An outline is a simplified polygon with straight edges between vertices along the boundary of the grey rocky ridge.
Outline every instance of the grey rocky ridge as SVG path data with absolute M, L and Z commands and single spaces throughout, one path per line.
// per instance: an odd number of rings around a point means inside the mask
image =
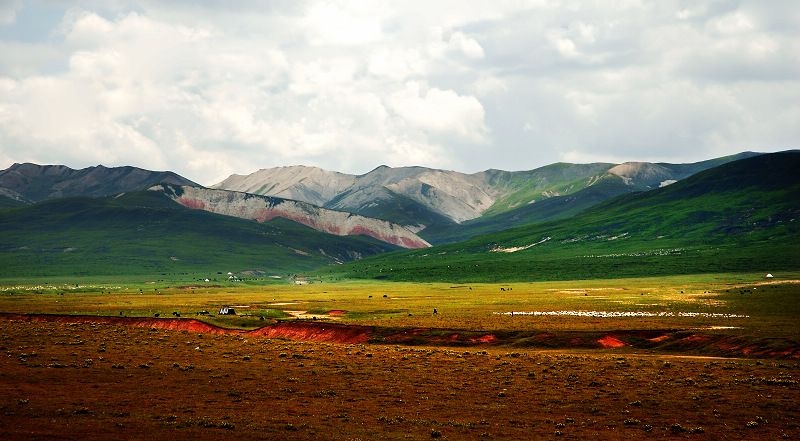
M 570 195 L 598 184 L 612 182 L 616 190 L 607 193 L 609 198 L 621 193 L 646 190 L 670 184 L 703 170 L 728 162 L 758 154 L 747 152 L 737 155 L 688 164 L 649 163 L 645 162 L 574 164 L 558 163 L 528 171 L 515 171 L 488 170 L 471 174 L 420 167 L 392 167 L 381 166 L 363 175 L 354 175 L 305 166 L 292 166 L 263 169 L 248 175 L 233 175 L 211 187 L 307 202 L 320 207 L 350 212 L 395 222 L 417 233 L 432 225 L 458 225 L 487 215 L 508 212 L 554 197 Z
M 431 246 L 415 234 L 401 226 L 387 221 L 370 218 L 350 213 L 321 208 L 308 203 L 279 198 L 255 195 L 247 193 L 188 186 L 165 185 L 152 186 L 151 191 L 162 192 L 178 203 L 192 209 L 200 209 L 219 214 L 263 222 L 279 217 L 291 220 L 306 225 L 319 231 L 337 235 L 365 235 L 404 248 L 421 248 Z

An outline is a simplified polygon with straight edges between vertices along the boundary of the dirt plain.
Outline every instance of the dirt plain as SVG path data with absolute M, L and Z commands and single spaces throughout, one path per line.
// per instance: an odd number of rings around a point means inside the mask
M 299 341 L 250 334 L 191 331 L 76 320 L 34 321 L 10 317 L 0 321 L 0 437 L 6 439 L 381 439 L 797 439 L 800 435 L 800 387 L 797 382 L 798 364 L 794 359 L 722 358 L 581 350 L 529 351 L 480 344 L 467 347 Z

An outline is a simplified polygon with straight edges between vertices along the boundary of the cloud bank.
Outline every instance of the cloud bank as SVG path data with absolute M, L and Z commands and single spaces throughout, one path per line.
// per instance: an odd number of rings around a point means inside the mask
M 800 131 L 800 4 L 793 1 L 554 1 L 438 2 L 279 1 L 256 5 L 250 3 L 123 1 L 111 2 L 0 2 L 0 168 L 21 161 L 74 167 L 132 165 L 154 170 L 170 170 L 210 186 L 233 173 L 249 173 L 262 168 L 302 163 L 360 175 L 381 164 L 393 166 L 417 165 L 471 172 L 492 168 L 522 171 L 555 162 L 694 161 L 745 151 L 773 151 L 797 148 Z

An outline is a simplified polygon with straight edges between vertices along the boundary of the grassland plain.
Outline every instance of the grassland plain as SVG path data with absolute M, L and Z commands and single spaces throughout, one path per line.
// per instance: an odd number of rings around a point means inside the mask
M 91 321 L 80 323 L 0 320 L 0 429 L 3 439 L 105 439 L 222 438 L 261 439 L 636 439 L 659 438 L 722 439 L 800 438 L 800 391 L 797 359 L 740 358 L 717 358 L 713 348 L 679 346 L 637 347 L 634 339 L 629 346 L 570 346 L 578 332 L 602 337 L 609 331 L 683 332 L 686 339 L 715 336 L 781 351 L 800 343 L 800 273 L 784 273 L 768 279 L 762 274 L 709 274 L 656 278 L 481 284 L 359 282 L 294 284 L 270 282 L 175 285 L 183 280 L 125 284 L 120 281 L 7 285 L 0 292 L 0 313 L 141 317 L 166 316 L 176 321 L 202 320 L 231 329 L 255 329 L 271 322 L 361 325 L 373 329 L 372 341 L 359 344 L 293 341 L 248 335 L 132 327 Z M 451 340 L 448 336 L 471 333 L 500 335 L 502 344 Z M 390 345 L 385 337 L 422 329 L 425 337 Z M 235 306 L 239 316 L 197 316 L 198 311 L 216 312 L 222 306 Z M 551 343 L 532 338 L 543 334 L 572 337 Z
M 313 343 L 88 323 L 70 324 L 3 321 L 0 352 L 0 436 L 4 439 L 419 439 L 714 439 L 795 439 L 800 436 L 800 388 L 797 382 L 797 364 L 787 361 L 673 357 L 632 355 L 510 351 L 503 349 L 420 347 Z

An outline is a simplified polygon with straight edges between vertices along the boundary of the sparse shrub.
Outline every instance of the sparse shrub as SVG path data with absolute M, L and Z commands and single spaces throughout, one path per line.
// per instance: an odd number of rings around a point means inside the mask
M 674 424 L 673 424 L 669 427 L 669 431 L 673 433 L 679 433 L 686 432 L 686 429 L 681 426 L 680 424 L 676 423 Z
M 441 432 L 440 432 L 436 430 L 432 430 L 430 434 L 431 438 L 439 438 L 442 436 Z
M 206 428 L 211 428 L 218 427 L 216 426 L 218 425 L 208 418 L 201 418 L 197 423 L 198 426 Z

